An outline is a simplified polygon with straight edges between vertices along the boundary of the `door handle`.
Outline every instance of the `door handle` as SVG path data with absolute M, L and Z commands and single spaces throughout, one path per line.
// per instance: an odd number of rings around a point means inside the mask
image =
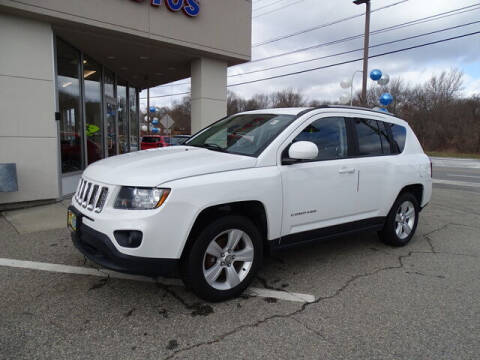
M 355 173 L 356 169 L 354 168 L 343 168 L 339 170 L 339 174 L 351 174 Z

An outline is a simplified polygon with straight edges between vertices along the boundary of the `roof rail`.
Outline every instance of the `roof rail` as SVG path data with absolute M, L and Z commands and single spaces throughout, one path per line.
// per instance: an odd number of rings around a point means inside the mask
M 311 111 L 321 109 L 326 109 L 330 108 L 335 109 L 346 109 L 359 110 L 366 111 L 394 116 L 396 116 L 392 113 L 383 111 L 369 108 L 356 106 L 340 105 L 332 105 L 324 104 L 326 105 L 321 105 L 317 107 L 314 107 L 304 110 L 298 114 L 297 113 L 297 118 L 301 117 L 302 116 Z

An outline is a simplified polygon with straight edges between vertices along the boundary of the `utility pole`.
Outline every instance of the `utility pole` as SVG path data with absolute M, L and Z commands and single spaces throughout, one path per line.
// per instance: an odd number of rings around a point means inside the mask
M 365 4 L 366 6 L 365 32 L 364 39 L 364 47 L 363 70 L 363 77 L 362 90 L 361 101 L 364 106 L 368 105 L 367 104 L 367 91 L 368 69 L 369 47 L 370 27 L 370 23 L 371 5 L 370 0 L 356 0 L 352 2 L 357 5 Z

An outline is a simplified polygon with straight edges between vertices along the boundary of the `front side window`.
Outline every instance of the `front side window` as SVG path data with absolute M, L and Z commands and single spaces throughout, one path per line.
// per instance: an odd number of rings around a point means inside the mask
M 358 142 L 358 152 L 360 156 L 374 156 L 383 155 L 381 138 L 380 135 L 380 130 L 377 121 L 369 119 L 354 119 L 353 122 L 356 130 Z
M 296 119 L 296 116 L 292 115 L 264 114 L 245 114 L 230 116 L 215 123 L 187 141 L 184 145 L 207 148 L 211 150 L 257 157 L 282 131 Z
M 319 152 L 317 158 L 314 160 L 328 160 L 339 159 L 347 157 L 348 153 L 347 133 L 345 119 L 341 117 L 332 117 L 330 118 L 323 118 L 315 121 L 309 125 L 295 138 L 293 142 L 302 141 L 309 141 L 316 144 Z

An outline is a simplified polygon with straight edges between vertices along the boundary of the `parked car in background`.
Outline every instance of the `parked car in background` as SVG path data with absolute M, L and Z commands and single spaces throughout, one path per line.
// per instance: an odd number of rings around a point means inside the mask
M 150 136 L 146 136 L 142 137 L 141 146 L 141 150 L 145 150 L 149 149 L 162 147 L 166 147 L 170 145 L 170 141 L 169 137 L 165 136 L 157 135 L 148 135 Z
M 90 260 L 113 270 L 154 276 L 178 273 L 190 289 L 203 299 L 216 302 L 239 295 L 252 281 L 261 265 L 264 252 L 360 231 L 377 231 L 380 239 L 391 246 L 404 246 L 413 238 L 422 209 L 430 202 L 432 191 L 431 163 L 408 123 L 389 114 L 363 108 L 322 106 L 317 108 L 268 109 L 242 113 L 226 117 L 193 136 L 184 145 L 111 157 L 89 166 L 83 174 L 68 214 L 74 245 Z M 147 140 L 163 139 L 151 136 Z

